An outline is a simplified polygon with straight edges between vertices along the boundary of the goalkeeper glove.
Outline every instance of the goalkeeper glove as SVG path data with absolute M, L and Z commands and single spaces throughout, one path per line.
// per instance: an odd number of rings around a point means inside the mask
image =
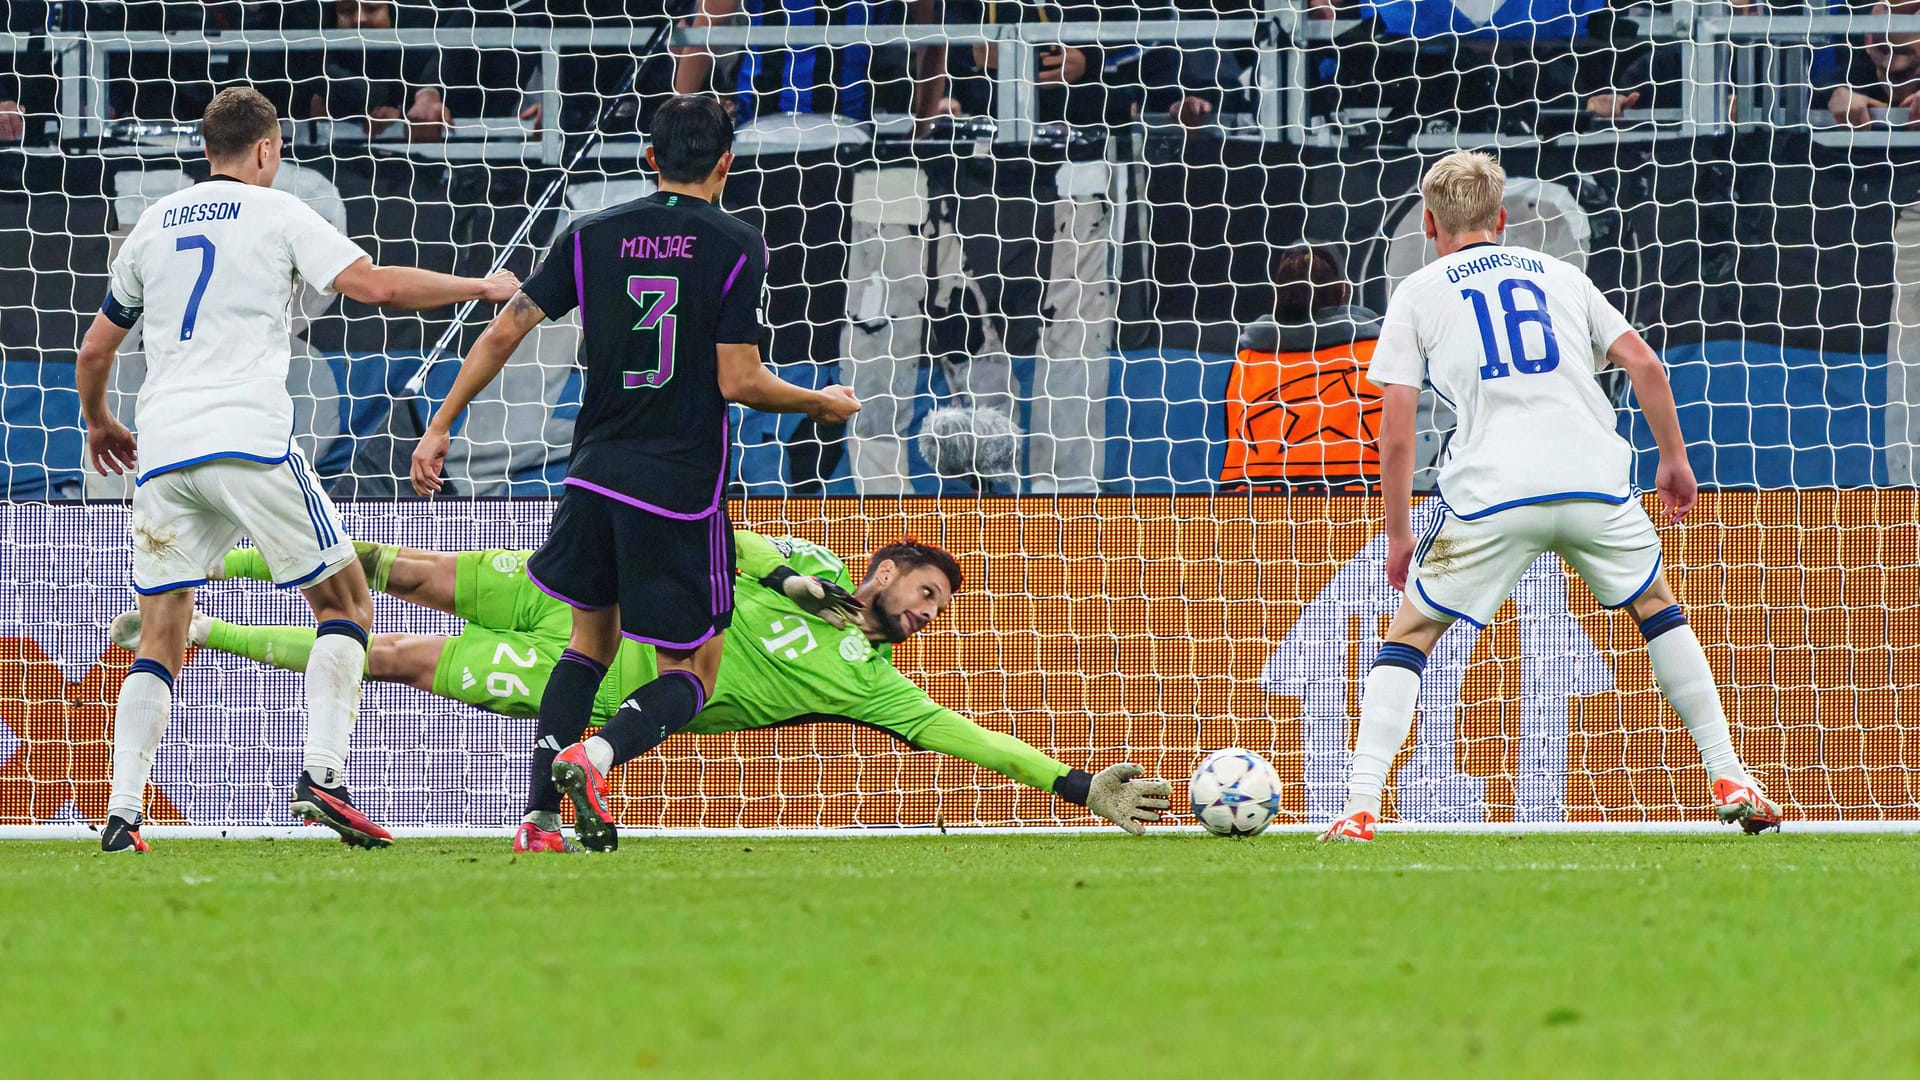
M 1130 834 L 1142 835 L 1145 824 L 1159 821 L 1161 811 L 1168 808 L 1171 785 L 1164 779 L 1137 779 L 1145 771 L 1135 763 L 1120 763 L 1109 767 L 1093 777 L 1088 792 L 1086 806 L 1095 814 L 1117 825 Z
M 762 584 L 783 594 L 810 614 L 823 620 L 836 629 L 846 629 L 852 616 L 862 610 L 863 605 L 851 594 L 834 582 L 818 577 L 803 575 L 784 565 L 760 580 Z

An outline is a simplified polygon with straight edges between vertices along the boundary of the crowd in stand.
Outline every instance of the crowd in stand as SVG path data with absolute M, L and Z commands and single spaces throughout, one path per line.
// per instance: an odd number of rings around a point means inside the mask
M 862 411 L 847 443 L 850 472 L 864 492 L 906 491 L 915 381 L 924 365 L 943 370 L 949 393 L 973 407 L 1015 413 L 1014 357 L 1038 358 L 1025 420 L 1032 432 L 1027 491 L 1093 491 L 1099 482 L 1107 360 L 1117 346 L 1112 152 L 1099 140 L 1092 150 L 935 163 L 867 166 L 832 213 L 836 260 L 827 271 L 847 300 L 829 335 L 810 327 L 802 358 L 831 364 L 862 399 L 894 404 Z M 662 0 L 471 0 L 462 4 L 367 0 L 148 0 L 60 3 L 8 1 L 5 26 L 23 45 L 0 58 L 0 144 L 48 144 L 58 85 L 42 31 L 276 32 L 293 42 L 321 31 L 436 30 L 434 45 L 327 42 L 326 47 L 109 51 L 105 108 L 111 118 L 193 121 L 220 86 L 244 82 L 264 91 L 284 116 L 338 141 L 395 150 L 445 143 L 482 118 L 533 137 L 552 126 L 573 137 L 599 124 L 632 54 L 598 46 L 565 51 L 549 88 L 533 50 L 478 45 L 471 30 L 630 26 L 639 31 L 663 16 Z M 1412 133 L 1541 134 L 1651 121 L 1683 104 L 1682 53 L 1642 32 L 1657 6 L 1598 0 L 1306 0 L 1310 19 L 1343 21 L 1332 41 L 1304 41 L 1314 124 L 1390 142 Z M 679 47 L 641 79 L 638 108 L 616 116 L 626 135 L 645 128 L 648 105 L 673 92 L 718 92 L 744 135 L 826 125 L 836 132 L 891 118 L 895 129 L 929 138 L 973 118 L 996 116 L 1009 85 L 996 48 L 961 39 L 915 47 L 783 45 L 739 49 Z M 1255 114 L 1258 53 L 1273 41 L 1160 41 L 1041 46 L 1025 79 L 1036 124 L 1068 132 L 1179 131 L 1219 135 Z M 1261 18 L 1266 0 L 683 0 L 670 13 L 685 26 L 957 25 Z M 1836 123 L 1859 127 L 1920 121 L 1920 34 L 1865 35 L 1821 49 L 1805 92 Z M 1326 336 L 1327 318 L 1361 341 L 1372 319 L 1321 252 L 1291 254 L 1276 267 L 1280 296 L 1313 298 L 1250 336 L 1284 354 L 1286 343 Z M 811 208 L 812 225 L 786 228 L 764 187 L 747 194 L 776 250 L 788 245 L 803 263 L 825 210 Z M 1847 8 L 1863 14 L 1920 14 L 1920 0 Z
M 463 4 L 396 3 L 389 0 L 133 0 L 128 2 L 7 0 L 7 31 L 30 37 L 46 29 L 192 32 L 433 29 L 449 32 L 448 45 L 415 49 L 259 50 L 215 70 L 205 55 L 185 50 L 121 60 L 109 106 L 116 115 L 194 120 L 218 86 L 243 80 L 270 92 L 286 117 L 338 119 L 360 125 L 370 137 L 436 142 L 454 118 L 513 114 L 534 127 L 548 120 L 529 96 L 533 67 L 524 52 L 458 48 L 458 31 L 478 28 L 637 25 L 662 15 L 663 0 L 471 0 Z M 1546 108 L 1577 103 L 1597 118 L 1676 104 L 1681 76 L 1670 53 L 1650 45 L 1637 25 L 1659 5 L 1601 0 L 1507 0 L 1491 4 L 1417 0 L 1305 0 L 1310 18 L 1361 20 L 1314 60 L 1322 109 L 1397 103 L 1427 119 L 1474 124 L 1473 114 L 1521 102 Z M 908 112 L 919 118 L 992 114 L 996 55 L 982 44 L 915 49 L 752 48 L 732 58 L 725 87 L 741 121 L 768 113 L 829 113 L 865 121 L 877 111 Z M 1038 117 L 1092 125 L 1143 117 L 1200 126 L 1218 118 L 1226 99 L 1249 88 L 1254 57 L 1252 43 L 1145 42 L 1042 49 L 1033 76 Z M 1259 17 L 1263 0 L 686 0 L 688 25 L 976 24 Z M 1870 111 L 1891 107 L 1920 113 L 1920 33 L 1863 34 L 1820 50 L 1808 90 L 1837 122 L 1862 127 L 1885 120 Z M 0 71 L 0 144 L 33 137 L 55 108 L 52 70 L 45 47 L 31 44 L 8 54 Z M 609 89 L 599 64 L 583 63 L 562 74 L 577 78 L 571 121 L 590 122 L 593 91 Z M 682 90 L 708 84 L 713 55 L 685 49 L 672 82 Z M 1920 14 L 1914 0 L 1830 4 L 1833 14 Z M 1733 0 L 1730 12 L 1817 11 L 1809 6 Z

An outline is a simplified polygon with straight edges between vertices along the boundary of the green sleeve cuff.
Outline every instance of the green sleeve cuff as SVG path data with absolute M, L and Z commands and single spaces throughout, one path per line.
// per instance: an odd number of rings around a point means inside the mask
M 1055 779 L 1052 793 L 1058 798 L 1069 803 L 1083 807 L 1087 805 L 1089 799 L 1092 774 L 1080 769 L 1071 769 Z
M 785 563 L 784 555 L 767 538 L 747 530 L 734 530 L 736 570 L 742 575 L 756 581 L 765 578 Z

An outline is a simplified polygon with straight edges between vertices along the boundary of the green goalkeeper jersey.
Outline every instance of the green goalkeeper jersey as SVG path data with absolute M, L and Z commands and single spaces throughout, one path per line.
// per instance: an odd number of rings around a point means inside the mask
M 781 565 L 834 582 L 851 592 L 856 585 L 844 562 L 828 549 L 799 538 L 771 539 L 742 529 L 735 532 L 737 570 L 733 624 L 727 631 L 714 695 L 685 731 L 697 734 L 725 733 L 809 721 L 843 721 L 877 727 L 919 748 L 961 758 L 1046 792 L 1070 768 L 1011 736 L 988 730 L 941 706 L 893 666 L 891 645 L 872 643 L 858 627 L 837 630 L 759 580 Z M 596 706 L 596 719 L 607 719 L 625 694 L 656 675 L 653 647 L 624 640 Z M 564 609 L 560 602 L 541 596 L 542 600 Z

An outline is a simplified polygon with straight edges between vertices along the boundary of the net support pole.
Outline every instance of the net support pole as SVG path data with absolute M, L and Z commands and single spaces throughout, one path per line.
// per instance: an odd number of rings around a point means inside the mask
M 635 90 L 645 65 L 669 40 L 674 20 L 670 15 L 660 23 L 642 49 L 634 56 L 620 86 L 607 98 L 593 124 L 561 167 L 561 172 L 545 188 L 524 219 L 504 245 L 488 271 L 489 275 L 500 271 L 517 248 L 526 241 L 535 225 L 563 189 L 574 169 L 604 138 L 607 124 L 624 99 Z M 405 390 L 417 410 L 429 373 L 458 338 L 469 316 L 480 300 L 474 299 L 466 302 L 458 309 L 451 323 L 405 386 Z

